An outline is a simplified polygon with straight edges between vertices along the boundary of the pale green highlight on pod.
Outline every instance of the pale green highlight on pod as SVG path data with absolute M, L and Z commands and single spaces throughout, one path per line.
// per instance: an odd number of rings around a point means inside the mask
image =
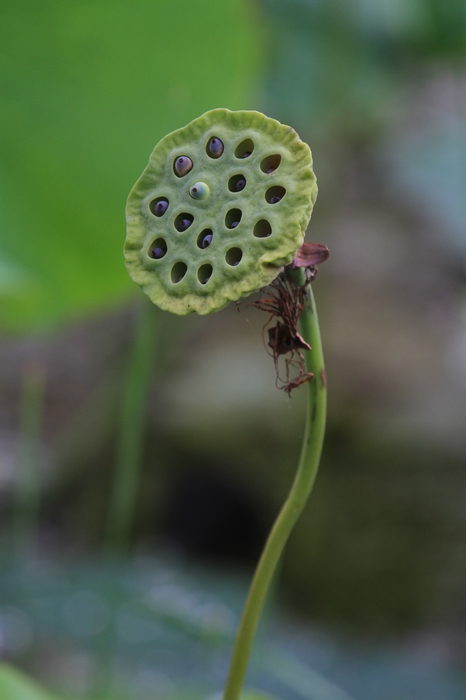
M 127 236 L 125 244 L 126 264 L 130 275 L 157 306 L 181 315 L 195 312 L 205 315 L 269 284 L 294 257 L 303 240 L 317 194 L 317 187 L 310 150 L 293 129 L 257 112 L 214 109 L 162 139 L 152 152 L 148 165 L 130 193 L 127 204 Z
M 205 183 L 201 182 L 197 182 L 190 188 L 189 193 L 193 199 L 200 200 L 206 199 L 210 195 L 210 190 L 209 186 Z

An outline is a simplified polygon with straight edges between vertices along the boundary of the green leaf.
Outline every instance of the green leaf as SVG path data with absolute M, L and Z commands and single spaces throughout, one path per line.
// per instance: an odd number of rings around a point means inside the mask
M 240 0 L 157 1 L 97 0 L 91 3 L 78 3 L 71 0 L 6 0 L 0 13 L 1 79 L 4 87 L 0 101 L 0 145 L 2 152 L 0 171 L 0 324 L 7 328 L 22 329 L 82 314 L 122 300 L 135 289 L 125 272 L 122 249 L 125 233 L 124 207 L 128 192 L 147 161 L 147 155 L 164 134 L 182 126 L 201 113 L 215 107 L 244 108 L 260 63 L 261 43 L 252 18 Z
M 34 681 L 28 676 L 12 666 L 7 664 L 0 663 L 0 698 L 3 700 L 58 700 L 58 696 L 47 691 Z

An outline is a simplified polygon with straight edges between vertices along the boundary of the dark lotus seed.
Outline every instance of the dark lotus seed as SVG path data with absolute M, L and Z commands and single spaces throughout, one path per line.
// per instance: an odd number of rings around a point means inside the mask
M 209 140 L 208 146 L 208 151 L 210 155 L 214 158 L 219 158 L 223 154 L 224 148 L 224 144 L 218 137 L 214 137 Z
M 165 213 L 168 208 L 168 201 L 164 200 L 160 200 L 155 204 L 154 209 L 154 214 L 159 217 L 163 215 Z
M 230 228 L 233 229 L 237 227 L 239 223 L 240 222 L 236 221 L 231 223 Z
M 282 186 L 274 186 L 270 188 L 266 191 L 265 196 L 266 201 L 270 204 L 276 204 L 284 197 L 286 193 L 286 189 Z
M 205 229 L 201 231 L 197 238 L 197 244 L 198 248 L 202 249 L 206 249 L 212 243 L 213 237 L 213 233 L 211 229 Z
M 167 251 L 167 246 L 166 241 L 162 238 L 158 238 L 153 242 L 151 247 L 148 252 L 149 256 L 154 259 L 158 260 L 162 258 L 166 255 Z
M 154 247 L 156 248 L 152 249 L 151 254 L 152 258 L 156 259 L 160 259 L 164 257 L 166 251 L 159 247 Z
M 179 156 L 175 161 L 174 168 L 175 172 L 179 177 L 183 177 L 189 172 L 190 172 L 193 166 L 193 162 L 189 157 L 185 156 Z
M 192 222 L 191 220 L 187 219 L 181 219 L 178 223 L 177 227 L 180 232 L 187 230 L 190 226 Z
M 248 157 L 250 156 L 252 152 L 250 151 L 246 151 L 242 156 L 243 159 Z
M 213 237 L 213 235 L 211 234 L 206 234 L 202 240 L 201 243 L 201 247 L 202 249 L 206 249 L 211 244 Z
M 244 174 L 239 174 L 230 178 L 228 182 L 228 189 L 232 192 L 238 192 L 243 190 L 246 186 L 247 182 Z

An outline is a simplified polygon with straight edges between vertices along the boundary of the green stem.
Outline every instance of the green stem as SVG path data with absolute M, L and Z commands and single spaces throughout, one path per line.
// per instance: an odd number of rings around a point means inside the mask
M 156 331 L 156 320 L 152 305 L 144 301 L 140 308 L 131 352 L 122 405 L 119 440 L 117 450 L 114 480 L 107 522 L 107 548 L 120 555 L 125 554 L 128 550 L 141 469 L 145 405 L 154 363 L 154 350 Z
M 314 373 L 314 377 L 308 384 L 308 404 L 305 431 L 297 473 L 288 496 L 277 518 L 266 543 L 250 588 L 237 635 L 223 700 L 239 700 L 241 694 L 251 650 L 260 617 L 275 570 L 286 543 L 293 528 L 304 508 L 311 492 L 317 474 L 324 437 L 326 414 L 326 382 L 320 331 L 311 287 L 309 284 L 305 308 L 300 321 L 300 329 L 304 339 L 312 346 L 312 352 L 306 351 L 306 370 Z M 304 272 L 300 269 L 293 273 L 296 284 L 304 284 Z

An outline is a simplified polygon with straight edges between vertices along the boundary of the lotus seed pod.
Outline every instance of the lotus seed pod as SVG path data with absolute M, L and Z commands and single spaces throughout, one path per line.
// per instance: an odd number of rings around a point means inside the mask
M 158 307 L 182 315 L 194 312 L 205 314 L 219 310 L 227 304 L 270 284 L 287 264 L 292 263 L 302 243 L 317 194 L 317 187 L 310 150 L 293 129 L 258 112 L 215 109 L 203 115 L 184 127 L 164 137 L 153 150 L 148 165 L 130 193 L 127 204 L 127 236 L 125 244 L 126 265 L 132 278 Z

